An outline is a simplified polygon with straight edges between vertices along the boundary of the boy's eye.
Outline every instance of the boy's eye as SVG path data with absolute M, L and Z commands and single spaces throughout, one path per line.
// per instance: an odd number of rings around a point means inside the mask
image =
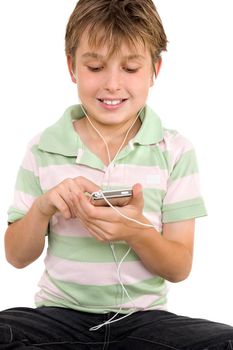
M 88 69 L 93 72 L 97 72 L 101 70 L 102 70 L 103 67 L 101 66 L 87 66 Z
M 128 73 L 136 73 L 139 69 L 140 68 L 136 68 L 124 67 L 124 70 Z
M 105 67 L 101 66 L 87 66 L 88 70 L 90 70 L 92 72 L 98 72 L 100 71 Z M 127 67 L 123 67 L 124 70 L 128 73 L 135 73 L 140 69 L 138 68 L 133 68 Z

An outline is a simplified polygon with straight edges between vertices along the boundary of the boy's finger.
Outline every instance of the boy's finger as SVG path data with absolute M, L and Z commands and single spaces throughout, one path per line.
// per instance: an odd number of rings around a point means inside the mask
M 76 184 L 81 190 L 83 192 L 87 192 L 91 194 L 91 193 L 99 190 L 101 188 L 98 185 L 86 178 L 81 176 L 78 177 L 74 179 L 74 180 Z
M 64 218 L 68 219 L 72 217 L 72 213 L 69 206 L 68 206 L 66 202 L 59 193 L 54 193 L 53 196 L 53 204 L 62 215 Z
M 89 219 L 96 216 L 95 209 L 91 203 L 90 202 L 88 197 L 81 192 L 76 196 L 74 203 L 75 205 L 76 216 L 78 217 L 81 216 L 84 218 Z
M 138 184 L 133 185 L 132 189 L 133 191 L 133 195 L 129 203 L 131 205 L 139 207 L 142 209 L 144 205 L 144 199 L 143 195 L 142 188 L 141 184 L 137 183 Z
M 77 197 L 76 203 L 77 207 L 77 212 L 79 212 L 83 214 L 89 221 L 93 219 L 96 221 L 96 220 L 100 220 L 101 222 L 105 221 L 109 221 L 109 212 L 110 208 L 109 207 L 101 206 L 95 206 L 90 202 L 90 198 L 82 193 L 79 193 Z

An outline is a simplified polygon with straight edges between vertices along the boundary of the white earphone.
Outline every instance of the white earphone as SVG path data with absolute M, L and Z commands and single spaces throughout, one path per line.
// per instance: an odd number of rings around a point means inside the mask
M 76 75 L 72 70 L 71 73 L 73 77 L 73 78 L 76 82 L 77 78 Z

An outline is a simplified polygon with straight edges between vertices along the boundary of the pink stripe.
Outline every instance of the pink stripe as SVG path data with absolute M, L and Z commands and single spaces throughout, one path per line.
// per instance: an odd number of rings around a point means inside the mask
M 168 131 L 167 132 L 166 130 L 164 139 L 166 144 L 165 149 L 167 149 L 170 153 L 171 151 L 171 163 L 174 165 L 183 153 L 184 153 L 193 149 L 193 146 L 191 142 L 181 135 L 179 134 L 174 135 L 172 134 Z
M 27 154 L 23 160 L 21 165 L 24 169 L 33 172 L 35 176 L 39 176 L 38 166 L 37 165 L 34 157 L 31 151 L 29 150 Z
M 68 295 L 64 293 L 54 285 L 48 277 L 47 273 L 45 271 L 38 284 L 38 285 L 41 289 L 35 296 L 35 300 L 36 302 L 40 302 L 46 300 L 48 300 L 49 296 L 51 297 L 69 301 L 73 303 L 76 301 Z
M 48 277 L 46 273 L 44 273 L 39 282 L 38 286 L 41 288 L 39 292 L 36 293 L 35 297 L 35 301 L 39 303 L 49 299 L 53 302 L 53 298 L 60 299 L 62 304 L 67 302 L 66 301 L 70 302 L 75 305 L 77 302 L 76 300 L 67 294 L 64 293 L 53 284 Z M 167 287 L 166 283 L 164 288 L 158 295 L 152 294 L 145 295 L 138 298 L 132 301 L 128 301 L 124 303 L 118 305 L 114 305 L 111 307 L 118 307 L 124 309 L 137 308 L 138 310 L 151 309 L 161 309 L 166 310 L 166 303 L 158 306 L 150 307 L 151 304 L 157 301 L 162 297 L 166 295 L 167 291 Z M 127 296 L 124 297 L 127 299 Z
M 32 205 L 36 198 L 36 197 L 30 195 L 23 192 L 19 191 L 16 190 L 14 194 L 14 200 L 12 206 L 13 206 L 23 211 L 27 211 Z
M 175 148 L 175 150 L 183 153 L 192 149 L 193 147 L 192 143 L 182 135 L 178 133 L 174 134 L 167 130 L 164 134 L 164 140 L 167 145 L 166 149 L 169 151 L 174 150 Z
M 60 213 L 56 213 L 52 218 L 51 221 L 51 225 L 52 231 L 56 234 L 61 236 L 74 237 L 92 237 L 88 230 L 83 227 L 80 222 L 79 219 L 64 219 Z M 162 230 L 161 217 L 161 213 L 159 212 L 148 212 L 144 213 L 144 215 L 155 227 L 160 233 Z
M 161 212 L 147 212 L 143 214 L 151 223 L 153 226 L 154 224 L 155 229 L 159 232 L 163 231 L 162 230 L 161 216 Z
M 35 158 L 31 150 L 31 147 L 36 144 L 38 144 L 38 143 L 40 136 L 41 135 L 37 135 L 31 140 L 27 147 L 27 151 L 21 165 L 24 169 L 28 170 L 34 173 L 35 177 L 39 175 L 38 169 L 38 165 L 36 163 Z
M 168 176 L 167 170 L 162 170 L 158 167 L 152 167 L 128 165 L 117 165 L 110 168 L 106 173 L 86 167 L 82 167 L 75 165 L 62 165 L 56 166 L 52 166 L 40 168 L 40 179 L 42 188 L 47 190 L 57 185 L 61 182 L 67 178 L 74 178 L 80 176 L 86 177 L 98 185 L 103 185 L 107 186 L 110 178 L 110 185 L 113 186 L 132 187 L 133 184 L 140 182 L 144 188 L 149 188 L 153 187 L 164 190 L 166 189 L 166 180 Z
M 192 199 L 200 196 L 199 180 L 199 176 L 198 174 L 194 174 L 192 175 L 186 176 L 178 179 L 171 183 L 168 189 L 168 191 L 164 199 L 164 204 L 171 204 L 173 203 Z
M 94 169 L 88 167 L 73 165 L 65 164 L 67 165 L 54 165 L 46 167 L 41 167 L 39 171 L 40 173 L 40 179 L 42 188 L 48 190 L 57 185 L 64 180 L 68 178 L 75 178 L 79 176 L 81 176 L 85 177 L 93 182 L 97 184 L 101 184 L 103 176 L 103 174 L 101 171 L 97 171 Z
M 99 286 L 120 284 L 117 275 L 117 268 L 115 262 L 111 263 L 88 263 L 86 262 L 82 263 L 74 261 L 61 259 L 48 254 L 45 260 L 46 267 L 48 271 L 52 278 L 63 281 L 68 282 L 86 285 L 95 285 Z M 132 284 L 154 277 L 154 275 L 147 271 L 144 267 L 142 263 L 137 261 L 135 262 L 124 262 L 120 268 L 121 282 L 125 284 Z M 96 268 L 99 271 L 96 274 Z
M 28 144 L 28 148 L 30 148 L 34 145 L 37 145 L 39 142 L 42 132 L 40 133 L 39 133 L 33 137 L 29 143 Z
M 166 183 L 168 175 L 168 170 L 161 169 L 157 166 L 150 166 L 152 167 L 144 166 L 131 165 L 127 165 L 116 165 L 109 170 L 110 174 L 110 184 L 113 186 L 118 186 L 120 185 L 126 187 L 132 187 L 133 184 L 137 183 L 141 183 L 143 188 L 155 188 L 165 190 L 167 183 Z M 106 176 L 105 184 L 107 185 L 107 174 Z
M 64 219 L 60 213 L 57 213 L 52 217 L 51 221 L 51 225 L 52 231 L 58 235 L 64 236 L 77 237 L 92 237 L 88 230 L 83 227 L 78 219 Z

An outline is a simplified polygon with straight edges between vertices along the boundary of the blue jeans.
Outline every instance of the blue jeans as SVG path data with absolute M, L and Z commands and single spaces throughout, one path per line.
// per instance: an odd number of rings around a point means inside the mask
M 194 319 L 173 314 L 166 311 L 154 311 L 138 312 L 127 317 L 117 322 L 103 326 L 98 331 L 89 331 L 90 328 L 104 322 L 112 317 L 114 313 L 102 314 L 91 314 L 62 308 L 50 307 L 43 307 L 34 309 L 26 308 L 14 308 L 0 312 L 0 349 L 9 350 L 17 349 L 18 350 L 28 349 L 64 350 L 68 349 L 83 350 L 142 350 L 176 350 L 210 350 L 233 349 L 233 327 L 226 325 L 201 319 Z

